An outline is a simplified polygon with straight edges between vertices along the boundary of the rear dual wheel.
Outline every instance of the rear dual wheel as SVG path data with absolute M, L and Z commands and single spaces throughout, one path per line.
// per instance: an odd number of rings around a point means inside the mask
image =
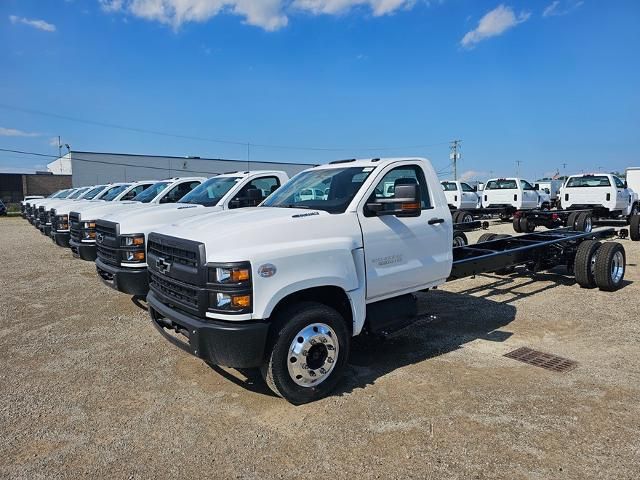
M 464 211 L 458 211 L 454 213 L 453 219 L 453 223 L 468 223 L 473 222 L 473 215 L 468 212 Z
M 465 234 L 465 233 L 458 231 L 454 231 L 453 234 L 453 247 L 459 247 L 468 245 L 468 240 Z
M 640 215 L 631 215 L 629 221 L 630 233 L 630 237 L 632 241 L 640 241 Z
M 585 240 L 578 247 L 574 263 L 574 271 L 576 282 L 583 288 L 593 288 L 597 286 L 600 290 L 607 291 L 614 291 L 621 288 L 626 268 L 626 257 L 624 248 L 620 243 L 614 242 L 608 242 L 603 244 L 595 240 Z
M 519 217 L 514 217 L 513 222 L 514 231 L 518 233 L 531 233 L 535 231 L 536 225 L 534 221 L 524 216 Z

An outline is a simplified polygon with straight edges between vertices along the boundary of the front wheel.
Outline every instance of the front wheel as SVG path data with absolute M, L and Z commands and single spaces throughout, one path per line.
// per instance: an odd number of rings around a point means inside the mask
M 340 313 L 328 306 L 314 302 L 303 302 L 288 307 L 278 314 L 274 323 L 268 357 L 260 370 L 270 390 L 293 404 L 304 404 L 323 398 L 335 388 L 345 368 L 349 353 L 350 335 L 345 320 Z

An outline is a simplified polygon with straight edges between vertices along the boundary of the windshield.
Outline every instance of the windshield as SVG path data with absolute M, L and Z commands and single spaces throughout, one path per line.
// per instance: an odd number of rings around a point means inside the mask
M 159 182 L 154 184 L 133 198 L 132 200 L 144 203 L 148 203 L 152 201 L 156 196 L 167 188 L 170 184 L 170 182 Z
M 570 188 L 573 187 L 604 187 L 611 186 L 608 176 L 584 176 L 582 177 L 571 177 L 568 181 L 566 186 Z
M 517 184 L 515 180 L 498 179 L 500 180 L 492 180 L 487 183 L 485 190 L 499 190 L 518 189 Z
M 77 198 L 89 189 L 89 187 L 84 187 L 86 188 L 81 188 L 77 190 L 70 195 L 69 194 L 68 199 L 75 199 Z
M 457 191 L 457 187 L 455 183 L 453 182 L 443 182 L 441 183 L 444 191 Z
M 365 180 L 374 169 L 374 167 L 349 167 L 345 168 L 317 169 L 302 172 L 272 194 L 263 202 L 262 206 L 289 208 L 303 208 L 323 210 L 332 213 L 343 213 Z
M 242 179 L 239 177 L 214 177 L 204 182 L 179 200 L 179 203 L 198 204 L 206 206 L 215 206 L 229 190 Z
M 74 190 L 73 189 L 70 189 L 66 190 L 60 191 L 51 197 L 52 198 L 65 198 L 69 196 Z
M 106 186 L 105 185 L 101 185 L 90 190 L 87 194 L 83 196 L 83 199 L 87 200 L 91 200 L 104 190 Z
M 120 185 L 113 187 L 107 191 L 105 195 L 100 198 L 105 201 L 110 201 L 114 200 L 117 195 L 118 195 L 131 185 L 128 184 L 124 184 L 126 185 Z

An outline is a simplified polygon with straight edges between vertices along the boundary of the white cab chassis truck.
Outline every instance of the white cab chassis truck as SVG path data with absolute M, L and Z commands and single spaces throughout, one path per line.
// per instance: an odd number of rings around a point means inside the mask
M 36 202 L 37 202 L 49 199 L 62 198 L 71 194 L 74 189 L 64 189 L 53 193 L 46 197 L 41 197 L 35 196 L 31 198 L 26 197 L 22 203 L 24 204 L 23 218 L 24 218 L 33 224 L 34 220 L 34 211 L 36 210 L 35 206 Z
M 510 220 L 515 211 L 534 209 L 541 207 L 542 202 L 540 197 L 534 186 L 526 180 L 519 178 L 495 178 L 487 181 L 482 192 L 482 206 L 486 209 L 501 209 L 500 218 L 504 220 Z
M 219 175 L 206 181 L 176 203 L 156 205 L 147 208 L 130 211 L 118 211 L 95 221 L 97 244 L 96 270 L 103 282 L 115 289 L 134 296 L 145 296 L 149 288 L 147 268 L 148 243 L 147 236 L 150 232 L 170 223 L 193 217 L 206 216 L 227 210 L 256 206 L 288 180 L 286 173 L 281 171 L 246 171 Z M 202 223 L 208 223 L 203 217 Z
M 111 202 L 124 202 L 132 200 L 151 186 L 157 182 L 153 180 L 142 180 L 129 183 L 124 183 L 114 184 L 110 190 L 99 200 L 95 200 L 74 208 L 74 210 L 69 212 L 68 221 L 70 238 L 69 245 L 73 254 L 85 260 L 92 261 L 96 260 L 95 235 L 95 220 L 110 210 Z
M 102 206 L 102 213 L 116 211 L 121 212 L 144 208 L 148 208 L 149 205 L 154 205 L 164 203 L 174 203 L 203 182 L 207 178 L 203 177 L 176 177 L 157 182 L 148 187 L 129 201 L 111 202 Z M 75 208 L 67 209 L 63 212 L 52 211 L 52 219 L 53 223 L 52 232 L 55 232 L 54 239 L 59 246 L 70 247 L 70 234 L 71 227 L 70 223 L 69 212 L 75 210 Z
M 441 184 L 444 191 L 446 200 L 449 206 L 452 211 L 469 210 L 479 209 L 481 206 L 481 199 L 476 189 L 465 182 L 448 180 L 449 181 L 442 181 Z
M 54 201 L 43 203 L 39 203 L 38 208 L 36 227 L 45 235 L 53 237 L 52 224 L 52 214 L 56 208 L 75 203 L 80 202 L 88 196 L 94 195 L 97 192 L 101 191 L 104 187 L 104 185 L 98 186 L 91 186 L 79 188 L 65 199 L 55 199 Z
M 416 302 L 413 293 L 437 287 L 448 280 L 523 265 L 534 271 L 569 264 L 580 285 L 612 290 L 620 288 L 625 268 L 625 253 L 621 243 L 599 241 L 614 234 L 613 229 L 589 233 L 557 230 L 516 237 L 506 237 L 452 249 L 452 219 L 444 193 L 430 162 L 415 158 L 340 161 L 302 171 L 258 207 L 197 217 L 167 225 L 148 235 L 148 257 L 150 290 L 147 299 L 152 323 L 168 341 L 211 364 L 240 368 L 259 368 L 271 390 L 295 404 L 310 402 L 331 392 L 343 374 L 354 335 L 390 333 L 416 321 Z M 310 189 L 323 191 L 323 197 L 310 198 L 304 193 Z
M 569 176 L 562 189 L 560 201 L 562 209 L 557 211 L 545 212 L 536 211 L 516 212 L 514 219 L 514 227 L 515 231 L 532 232 L 536 226 L 541 225 L 551 228 L 566 226 L 575 230 L 590 231 L 594 225 L 612 224 L 617 225 L 629 225 L 629 234 L 631 239 L 635 241 L 640 240 L 640 222 L 638 192 L 629 187 L 627 183 L 614 175 L 601 173 L 575 175 Z M 632 180 L 636 181 L 632 174 Z

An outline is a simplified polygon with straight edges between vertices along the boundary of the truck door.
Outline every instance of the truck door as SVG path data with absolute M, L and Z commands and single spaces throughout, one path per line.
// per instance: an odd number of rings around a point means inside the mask
M 539 198 L 536 190 L 530 183 L 525 180 L 521 180 L 522 193 L 523 197 L 522 206 L 523 208 L 532 209 L 537 207 Z
M 462 182 L 460 184 L 461 189 L 461 193 L 463 201 L 462 204 L 462 208 L 469 209 L 475 209 L 478 204 L 478 198 L 479 198 L 477 194 L 471 186 L 466 183 Z
M 616 190 L 616 210 L 621 210 L 626 213 L 630 203 L 630 195 L 628 190 L 625 186 L 623 181 L 619 178 L 617 176 L 613 176 L 615 184 Z
M 440 283 L 450 274 L 452 252 L 452 222 L 450 212 L 440 186 L 435 181 L 433 189 L 439 188 L 438 192 L 430 191 L 422 168 L 417 164 L 406 164 L 401 166 L 390 166 L 381 179 L 366 194 L 367 201 L 359 207 L 359 217 L 363 234 L 367 284 L 367 301 L 377 300 L 404 291 L 416 290 Z M 417 217 L 400 217 L 392 215 L 378 216 L 367 208 L 366 204 L 380 198 L 394 198 L 394 191 L 383 188 L 390 183 L 395 185 L 409 182 L 418 184 L 420 188 L 422 206 L 421 215 Z

